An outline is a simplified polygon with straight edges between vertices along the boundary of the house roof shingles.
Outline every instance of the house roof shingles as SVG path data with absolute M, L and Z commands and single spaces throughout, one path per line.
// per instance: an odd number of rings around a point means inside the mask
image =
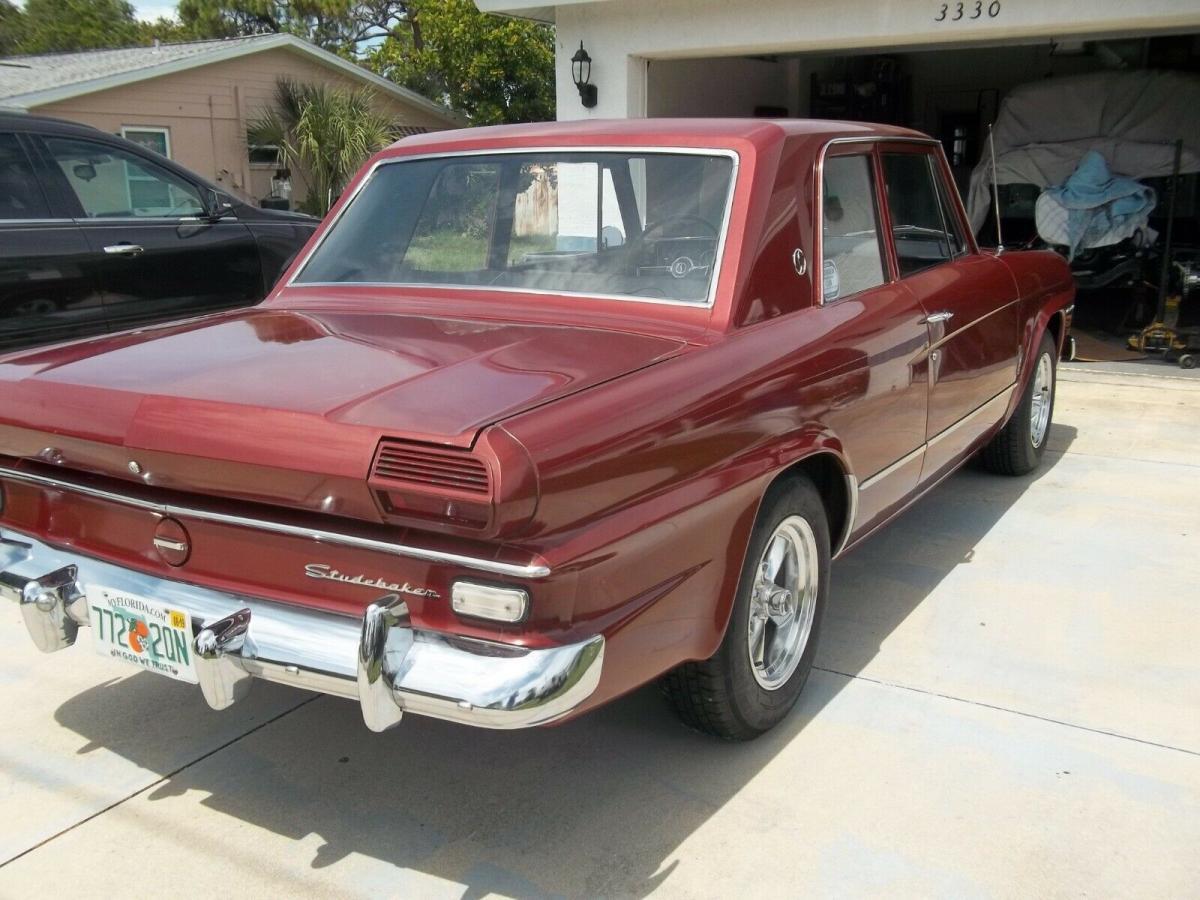
M 181 70 L 280 47 L 300 52 L 366 81 L 373 86 L 444 118 L 449 125 L 458 124 L 455 114 L 418 93 L 404 88 L 295 36 L 286 34 L 268 34 L 245 37 L 116 49 L 69 52 L 0 58 L 0 108 L 28 109 L 51 102 Z
M 236 38 L 129 48 L 57 53 L 0 58 L 0 100 L 128 73 L 155 68 L 176 61 L 212 54 L 215 49 L 230 49 L 239 45 L 248 47 L 268 36 Z

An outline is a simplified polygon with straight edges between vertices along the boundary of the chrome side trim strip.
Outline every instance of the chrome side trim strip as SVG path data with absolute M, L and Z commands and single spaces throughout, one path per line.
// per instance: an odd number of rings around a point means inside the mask
M 859 487 L 859 491 L 866 491 L 925 452 L 930 448 L 972 422 L 978 417 L 991 410 L 993 406 L 1002 401 L 1006 406 L 1016 386 L 1015 382 L 943 430 L 909 453 L 863 481 Z
M 981 323 L 991 317 L 1007 310 L 1021 302 L 1021 298 L 1017 297 L 1001 306 L 993 309 L 966 324 L 959 327 L 953 331 L 944 334 L 940 339 L 932 343 L 927 349 L 927 353 L 940 348 L 949 341 Z
M 300 527 L 263 519 L 230 515 L 200 508 L 157 503 L 60 479 L 0 466 L 0 479 L 51 488 L 153 512 L 166 517 L 187 518 L 313 540 L 321 543 L 370 550 L 430 562 L 453 565 L 493 574 L 529 579 L 544 578 L 550 574 L 550 568 L 542 564 L 520 565 L 339 533 L 325 530 Z
M 927 446 L 931 447 L 952 435 L 962 428 L 971 423 L 980 416 L 991 410 L 993 406 L 1001 402 L 1006 406 L 1017 384 L 1014 382 L 975 409 L 928 440 Z
M 923 443 L 915 449 L 863 481 L 860 486 L 860 490 L 866 491 L 886 477 L 920 456 L 925 452 L 927 444 Z
M 845 478 L 848 498 L 847 519 L 838 543 L 831 554 L 832 558 L 837 558 L 846 547 L 853 532 L 857 517 L 858 510 L 860 489 L 856 477 L 852 474 L 846 473 Z

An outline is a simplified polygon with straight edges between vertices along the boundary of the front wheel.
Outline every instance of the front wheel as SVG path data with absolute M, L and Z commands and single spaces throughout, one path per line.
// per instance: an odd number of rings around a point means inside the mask
M 1009 421 L 983 449 L 981 456 L 985 467 L 998 474 L 1023 475 L 1037 468 L 1044 452 L 1052 418 L 1056 381 L 1057 354 L 1054 342 L 1049 333 L 1044 333 L 1034 361 L 1034 371 L 1018 406 Z
M 769 492 L 753 530 L 726 633 L 717 654 L 707 660 L 682 664 L 662 679 L 663 691 L 686 725 L 729 740 L 750 740 L 774 726 L 787 715 L 799 696 L 812 667 L 829 584 L 830 542 L 826 511 L 817 490 L 807 478 L 798 477 Z

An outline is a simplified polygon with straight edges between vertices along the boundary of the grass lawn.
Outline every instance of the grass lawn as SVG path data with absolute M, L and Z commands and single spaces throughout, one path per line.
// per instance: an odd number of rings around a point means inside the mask
M 404 266 L 411 269 L 434 272 L 452 272 L 475 271 L 487 268 L 487 235 L 476 236 L 455 231 L 439 231 L 414 235 L 404 258 Z M 553 250 L 555 246 L 555 235 L 529 235 L 514 237 L 511 242 L 508 257 L 510 263 L 516 262 L 529 253 Z

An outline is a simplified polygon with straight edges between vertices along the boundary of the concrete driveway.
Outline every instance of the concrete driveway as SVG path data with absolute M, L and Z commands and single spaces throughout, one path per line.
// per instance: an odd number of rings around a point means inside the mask
M 833 600 L 814 675 L 798 708 L 779 730 L 749 745 L 726 745 L 684 730 L 649 688 L 560 729 L 490 734 L 412 717 L 386 736 L 367 733 L 354 704 L 258 683 L 248 701 L 222 714 L 209 711 L 195 689 L 146 674 L 129 674 L 82 646 L 48 657 L 34 651 L 14 606 L 0 608 L 0 895 L 349 896 L 745 896 L 1200 896 L 1200 381 L 1063 366 L 1051 448 L 1037 477 L 1010 480 L 967 469 L 835 568 Z

